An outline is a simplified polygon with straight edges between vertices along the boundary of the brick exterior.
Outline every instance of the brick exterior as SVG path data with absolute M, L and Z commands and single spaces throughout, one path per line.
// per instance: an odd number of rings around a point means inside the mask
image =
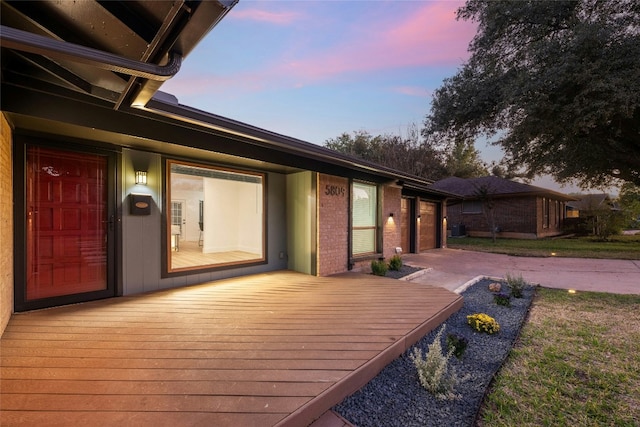
M 550 212 L 549 227 L 543 227 L 543 198 L 533 196 L 523 197 L 502 198 L 495 201 L 495 222 L 499 230 L 498 237 L 513 238 L 536 238 L 561 234 L 562 221 L 561 212 L 565 203 L 550 199 Z M 467 235 L 477 237 L 487 237 L 491 235 L 489 224 L 486 217 L 483 213 L 462 213 L 462 203 L 458 202 L 447 206 L 448 229 L 457 224 L 463 224 Z M 561 214 L 556 214 L 556 205 Z
M 344 272 L 348 270 L 350 261 L 349 246 L 349 216 L 350 212 L 349 199 L 350 187 L 348 179 L 324 174 L 318 174 L 318 275 L 323 276 Z M 389 259 L 395 252 L 395 248 L 400 246 L 401 238 L 400 222 L 401 218 L 401 188 L 393 186 L 385 186 L 380 190 L 382 243 L 382 257 Z M 358 270 L 368 271 L 372 257 L 366 257 L 354 264 L 353 269 Z M 393 218 L 389 218 L 390 213 L 394 214 Z
M 385 186 L 382 190 L 382 218 L 383 240 L 383 252 L 382 256 L 387 260 L 395 254 L 395 248 L 401 246 L 401 188 L 393 186 Z M 390 212 L 394 214 L 394 217 L 389 217 Z
M 0 113 L 0 229 L 0 336 L 4 331 L 13 311 L 13 301 L 14 297 L 13 290 L 14 281 L 13 268 L 13 193 L 12 170 L 12 131 L 4 115 Z
M 347 271 L 349 259 L 348 249 L 349 205 L 349 196 L 350 188 L 348 179 L 319 173 L 318 180 L 318 254 L 317 259 L 318 265 L 317 272 L 320 277 Z

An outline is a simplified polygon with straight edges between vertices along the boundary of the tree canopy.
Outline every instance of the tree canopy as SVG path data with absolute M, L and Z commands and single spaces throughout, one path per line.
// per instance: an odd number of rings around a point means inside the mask
M 396 135 L 382 135 L 374 136 L 365 131 L 353 132 L 353 135 L 346 133 L 325 142 L 325 147 L 370 161 L 410 174 L 430 180 L 436 180 L 450 176 L 465 178 L 489 175 L 488 171 L 473 143 L 458 141 L 454 143 L 447 143 L 440 140 L 421 138 L 421 133 L 414 125 L 408 131 L 406 136 Z
M 505 169 L 523 168 L 527 175 L 550 174 L 560 182 L 575 182 L 585 187 L 613 184 L 618 179 L 640 185 L 640 3 L 635 0 L 517 1 L 468 0 L 457 12 L 457 18 L 478 22 L 478 32 L 469 46 L 471 57 L 454 76 L 447 79 L 435 93 L 431 109 L 425 120 L 425 134 L 430 135 L 446 135 L 454 139 L 488 138 L 505 150 Z
M 346 133 L 325 142 L 325 147 L 369 161 L 374 162 L 410 174 L 429 179 L 435 180 L 446 176 L 442 153 L 433 147 L 422 144 L 419 131 L 412 127 L 405 137 L 397 135 L 382 135 L 374 136 L 365 131 L 353 132 L 353 135 Z

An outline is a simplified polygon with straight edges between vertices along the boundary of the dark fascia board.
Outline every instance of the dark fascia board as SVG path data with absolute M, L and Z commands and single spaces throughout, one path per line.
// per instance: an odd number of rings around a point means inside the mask
M 318 145 L 270 131 L 238 121 L 179 104 L 176 98 L 169 94 L 159 92 L 146 106 L 145 109 L 162 116 L 226 134 L 254 145 L 267 146 L 272 149 L 296 154 L 305 158 L 328 163 L 345 168 L 378 176 L 384 180 L 399 182 L 406 186 L 410 186 L 416 190 L 448 197 L 454 196 L 450 193 L 428 188 L 433 182 L 374 163 L 338 152 Z
M 151 111 L 132 108 L 114 110 L 109 102 L 97 100 L 84 94 L 41 82 L 14 82 L 3 81 L 1 104 L 4 111 L 26 117 L 34 117 L 65 124 L 110 132 L 116 135 L 128 135 L 131 140 L 142 139 L 168 143 L 247 158 L 251 158 L 294 168 L 378 183 L 397 183 L 399 187 L 405 187 L 429 196 L 449 196 L 449 194 L 428 189 L 429 181 L 413 180 L 410 176 L 327 149 L 217 116 L 219 120 L 207 126 L 189 120 L 183 115 L 177 118 Z M 132 144 L 120 142 L 122 146 L 137 148 Z M 176 111 L 184 113 L 184 107 Z M 34 88 L 35 83 L 41 85 Z

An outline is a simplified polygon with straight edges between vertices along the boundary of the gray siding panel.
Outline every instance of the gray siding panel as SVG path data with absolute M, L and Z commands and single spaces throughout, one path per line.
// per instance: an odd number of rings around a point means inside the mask
M 184 286 L 232 277 L 286 269 L 287 265 L 286 256 L 280 260 L 279 253 L 286 253 L 287 244 L 286 229 L 286 180 L 284 175 L 273 173 L 267 173 L 267 264 L 248 267 L 242 267 L 202 273 L 198 272 L 182 276 L 162 278 L 162 200 L 161 154 L 157 154 L 125 149 L 123 153 L 123 169 L 122 220 L 123 238 L 122 247 L 123 265 L 123 293 L 126 295 Z M 129 214 L 128 196 L 131 192 L 151 194 L 154 202 L 149 216 L 134 216 Z M 148 169 L 148 185 L 144 187 L 136 186 L 133 179 L 135 168 Z

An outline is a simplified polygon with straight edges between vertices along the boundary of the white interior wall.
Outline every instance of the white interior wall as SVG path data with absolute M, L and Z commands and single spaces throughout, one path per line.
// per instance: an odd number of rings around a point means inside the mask
M 249 183 L 209 178 L 204 178 L 204 210 L 205 214 L 203 238 L 203 253 L 208 253 L 239 250 L 262 253 L 262 193 L 259 186 Z

